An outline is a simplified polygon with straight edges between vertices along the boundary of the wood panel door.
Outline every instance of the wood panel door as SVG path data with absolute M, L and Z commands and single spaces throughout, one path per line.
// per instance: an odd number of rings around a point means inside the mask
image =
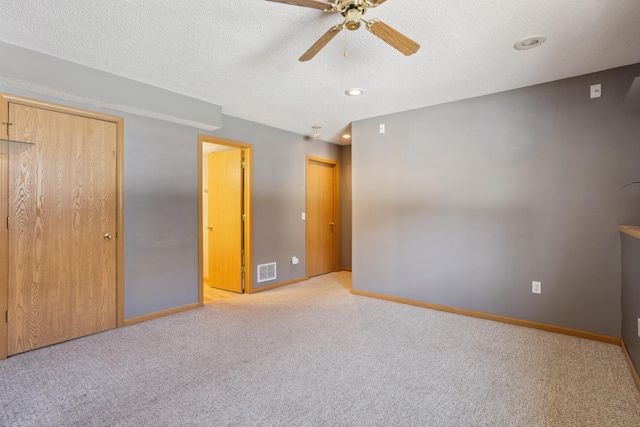
M 8 295 L 8 351 L 10 355 L 113 328 L 116 324 L 116 177 L 117 123 L 29 106 L 9 103 L 9 114 L 13 139 L 34 142 L 34 146 L 19 155 L 11 155 L 9 159 L 8 212 L 9 216 Z
M 243 184 L 242 149 L 237 148 L 208 154 L 208 195 L 209 205 L 208 210 L 209 274 L 209 285 L 213 287 L 239 293 L 243 292 L 242 274 L 243 262 L 243 223 L 242 219 L 243 209 Z
M 338 193 L 338 165 L 333 162 L 318 159 L 308 158 L 307 163 L 306 215 L 307 227 L 307 276 L 310 277 L 335 271 L 337 264 L 338 250 L 337 246 L 338 226 L 338 211 L 337 207 Z

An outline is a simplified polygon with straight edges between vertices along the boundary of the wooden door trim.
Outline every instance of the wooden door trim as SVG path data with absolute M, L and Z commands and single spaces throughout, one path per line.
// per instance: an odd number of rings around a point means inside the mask
M 253 173 L 252 169 L 253 165 L 253 144 L 221 138 L 209 135 L 199 134 L 198 138 L 197 169 L 198 193 L 198 303 L 200 306 L 204 305 L 203 284 L 203 256 L 204 252 L 203 243 L 203 228 L 204 224 L 203 211 L 203 187 L 202 183 L 203 177 L 203 147 L 205 143 L 210 143 L 244 149 L 246 154 L 245 161 L 245 173 L 244 200 L 246 219 L 244 223 L 245 272 L 245 293 L 253 293 L 252 280 L 252 203 Z
M 117 128 L 116 179 L 116 326 L 121 327 L 125 325 L 124 318 L 124 119 L 120 117 L 43 101 L 8 94 L 0 93 L 0 116 L 4 119 L 8 117 L 8 107 L 10 103 L 88 118 L 115 123 Z M 0 254 L 7 264 L 0 266 L 0 312 L 3 318 L 8 308 L 8 231 L 5 225 L 0 230 Z M 0 155 L 0 194 L 2 202 L 0 219 L 4 222 L 8 212 L 8 155 Z M 0 360 L 5 359 L 8 353 L 8 325 L 6 321 L 0 320 Z M 0 137 L 6 137 L 6 128 L 0 132 Z
M 8 166 L 9 154 L 0 154 L 0 257 L 0 360 L 8 358 L 8 324 L 5 317 L 8 309 L 8 240 L 9 235 L 7 227 L 2 223 L 8 215 Z M 8 102 L 2 98 L 0 93 L 0 117 L 4 122 L 8 115 Z M 4 139 L 8 139 L 7 130 L 7 126 L 0 126 L 0 138 Z
M 333 166 L 335 187 L 334 196 L 334 221 L 335 225 L 334 242 L 334 251 L 333 272 L 338 271 L 339 267 L 340 217 L 340 207 L 339 203 L 340 199 L 340 183 L 339 162 L 333 160 L 310 156 L 306 156 L 305 171 L 305 212 L 308 212 L 308 202 L 307 198 L 308 180 L 308 172 L 310 160 L 311 161 L 328 164 Z M 309 236 L 308 222 L 305 221 L 305 250 L 306 252 L 305 257 L 306 259 L 309 252 Z M 308 263 L 305 258 L 306 269 L 306 276 L 309 277 L 309 272 Z

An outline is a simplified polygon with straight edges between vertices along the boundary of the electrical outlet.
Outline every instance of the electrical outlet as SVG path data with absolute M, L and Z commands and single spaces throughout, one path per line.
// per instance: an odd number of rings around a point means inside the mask
M 299 263 L 299 259 L 296 257 L 292 257 L 291 261 L 292 265 L 297 265 Z
M 541 294 L 541 282 L 536 281 L 532 281 L 532 293 L 537 294 Z

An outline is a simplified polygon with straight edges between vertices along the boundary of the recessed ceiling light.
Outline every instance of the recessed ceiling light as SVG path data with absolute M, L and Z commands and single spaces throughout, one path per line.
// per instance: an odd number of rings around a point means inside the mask
M 546 41 L 546 36 L 540 35 L 533 35 L 535 36 L 530 36 L 523 39 L 519 41 L 514 44 L 514 48 L 518 50 L 523 50 L 530 49 L 536 47 L 540 45 Z
M 345 91 L 345 94 L 349 96 L 359 96 L 363 94 L 364 92 L 362 89 L 358 88 L 352 88 Z
M 351 137 L 351 135 L 349 134 L 344 134 L 343 133 L 342 138 L 346 139 L 350 139 Z

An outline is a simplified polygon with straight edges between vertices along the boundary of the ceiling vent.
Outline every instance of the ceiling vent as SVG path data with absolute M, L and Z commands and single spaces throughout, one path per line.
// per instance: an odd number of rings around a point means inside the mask
M 276 278 L 276 262 L 273 263 L 258 265 L 258 283 L 277 279 Z

